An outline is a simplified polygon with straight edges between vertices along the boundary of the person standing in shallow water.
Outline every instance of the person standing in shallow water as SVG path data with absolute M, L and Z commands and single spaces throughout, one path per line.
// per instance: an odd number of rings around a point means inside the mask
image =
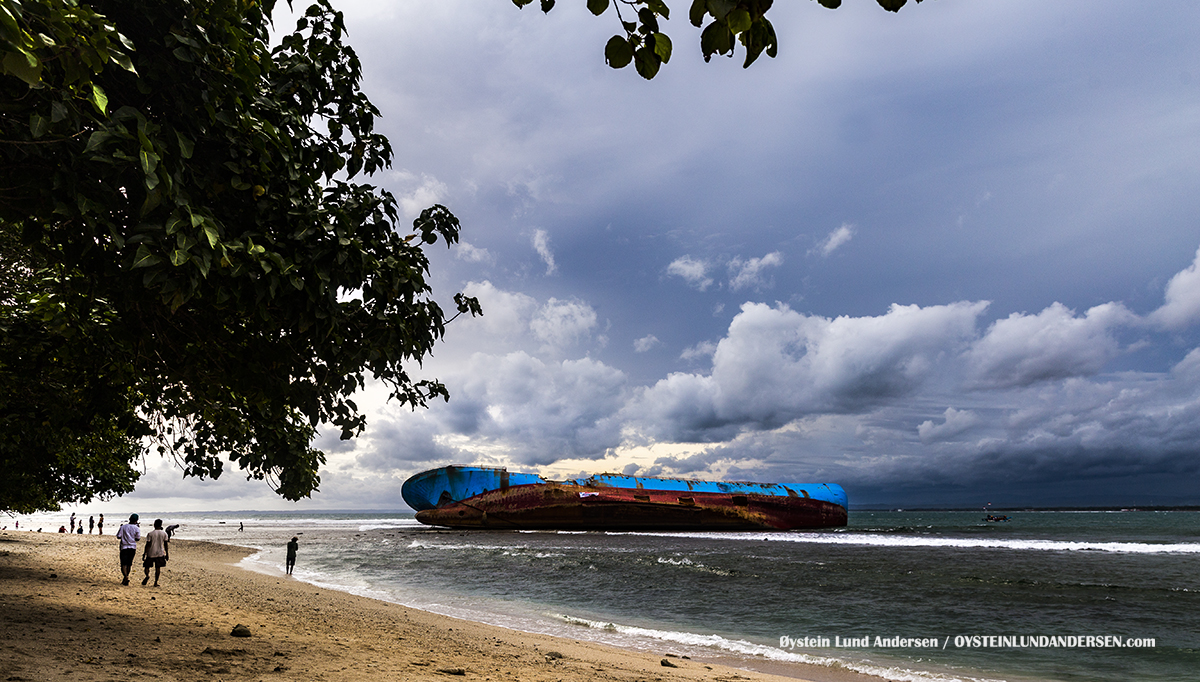
M 100 513 L 98 523 L 98 535 L 103 535 L 104 515 Z
M 286 572 L 289 576 L 292 574 L 298 550 L 298 538 L 294 536 L 287 545 L 286 566 Z
M 90 515 L 89 520 L 89 527 L 88 534 L 92 534 L 94 530 L 95 524 L 95 517 Z
M 137 542 L 141 539 L 140 530 L 138 523 L 139 516 L 135 513 L 130 516 L 129 523 L 123 524 L 115 534 L 119 541 L 120 553 L 120 560 L 123 579 L 121 585 L 129 585 L 129 575 L 136 553 Z
M 162 519 L 156 519 L 154 523 L 154 529 L 147 534 L 143 558 L 143 564 L 145 576 L 142 582 L 143 586 L 147 584 L 150 578 L 150 567 L 155 566 L 154 586 L 158 588 L 161 569 L 167 563 L 169 537 L 162 527 Z

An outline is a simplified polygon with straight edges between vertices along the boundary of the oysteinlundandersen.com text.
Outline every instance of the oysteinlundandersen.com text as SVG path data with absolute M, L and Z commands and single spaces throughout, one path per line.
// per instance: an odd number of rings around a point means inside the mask
M 779 649 L 815 648 L 924 648 L 947 649 L 951 644 L 955 648 L 1152 648 L 1156 646 L 1156 638 L 1129 638 L 1111 635 L 1076 635 L 1062 636 L 1040 635 L 964 635 L 922 638 L 869 636 L 855 637 L 816 637 L 810 636 L 792 637 L 784 635 L 779 638 Z

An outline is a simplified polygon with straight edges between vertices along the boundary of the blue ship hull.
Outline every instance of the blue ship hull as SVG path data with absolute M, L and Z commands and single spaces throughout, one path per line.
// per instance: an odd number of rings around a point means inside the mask
M 626 530 L 735 530 L 816 528 L 845 526 L 847 518 L 847 499 L 844 490 L 836 484 L 792 484 L 707 481 L 603 474 L 562 482 L 548 480 L 534 474 L 512 473 L 500 468 L 450 466 L 413 475 L 402 486 L 402 497 L 417 512 L 417 520 L 427 524 L 460 528 Z

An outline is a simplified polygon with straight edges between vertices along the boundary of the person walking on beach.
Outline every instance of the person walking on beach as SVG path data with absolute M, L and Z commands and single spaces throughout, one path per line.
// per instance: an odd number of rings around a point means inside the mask
M 95 524 L 95 517 L 90 515 L 89 520 L 89 527 L 88 534 L 92 534 L 94 530 Z
M 129 522 L 121 526 L 115 534 L 119 541 L 121 567 L 123 579 L 121 585 L 129 586 L 129 576 L 136 553 L 137 542 L 141 539 L 140 530 L 138 523 L 139 516 L 135 513 L 130 516 Z
M 98 535 L 103 535 L 104 515 L 100 513 L 98 523 Z
M 286 566 L 286 574 L 291 575 L 293 571 L 298 549 L 298 538 L 294 536 L 287 545 Z
M 143 587 L 147 584 L 150 578 L 150 567 L 155 566 L 154 586 L 158 588 L 161 568 L 166 564 L 168 557 L 168 551 L 169 537 L 162 527 L 162 519 L 156 519 L 154 523 L 154 529 L 147 534 L 143 557 L 143 564 L 145 576 L 142 582 Z

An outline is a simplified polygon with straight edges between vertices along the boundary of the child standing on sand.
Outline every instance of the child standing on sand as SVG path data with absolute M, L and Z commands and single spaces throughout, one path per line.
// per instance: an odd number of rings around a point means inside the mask
M 294 536 L 287 545 L 286 568 L 286 572 L 289 576 L 292 574 L 298 549 L 298 538 Z

